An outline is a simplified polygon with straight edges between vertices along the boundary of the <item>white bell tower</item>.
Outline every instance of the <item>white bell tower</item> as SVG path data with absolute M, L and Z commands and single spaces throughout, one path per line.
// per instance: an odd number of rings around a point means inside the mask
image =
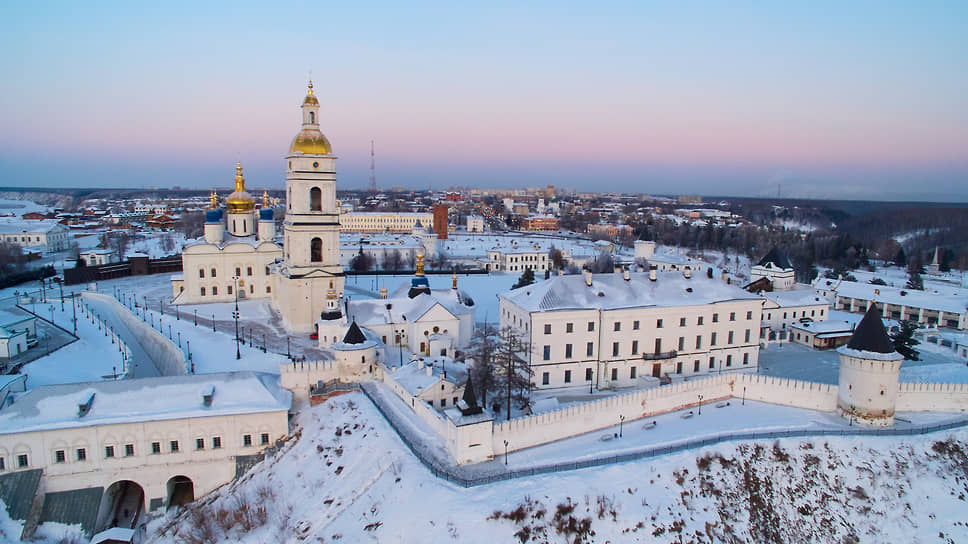
M 336 179 L 335 160 L 330 143 L 319 128 L 319 103 L 310 80 L 307 93 L 302 105 L 302 128 L 291 143 L 287 160 L 286 189 L 286 213 L 284 225 L 284 261 L 279 270 L 280 274 L 276 300 L 287 327 L 302 332 L 312 332 L 316 321 L 327 310 L 326 301 L 330 289 L 334 289 L 339 299 L 343 297 L 344 276 L 339 260 L 339 212 L 336 199 Z

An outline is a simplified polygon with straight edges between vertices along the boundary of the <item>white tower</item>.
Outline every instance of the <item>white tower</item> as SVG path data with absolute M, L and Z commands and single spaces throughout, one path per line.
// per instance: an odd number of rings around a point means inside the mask
M 302 104 L 302 128 L 291 143 L 287 158 L 286 195 L 287 206 L 284 227 L 284 261 L 279 270 L 280 275 L 276 297 L 277 305 L 288 327 L 301 332 L 311 332 L 316 321 L 326 309 L 327 292 L 334 288 L 339 299 L 343 297 L 344 276 L 339 260 L 339 211 L 336 199 L 336 179 L 335 160 L 330 143 L 319 129 L 319 103 L 310 81 L 307 94 Z
M 898 376 L 903 357 L 894 350 L 893 343 L 888 336 L 881 320 L 881 314 L 876 304 L 872 304 L 855 330 L 848 344 L 839 348 L 840 358 L 838 401 L 838 412 L 844 417 L 871 426 L 889 426 L 893 424 L 898 388 Z

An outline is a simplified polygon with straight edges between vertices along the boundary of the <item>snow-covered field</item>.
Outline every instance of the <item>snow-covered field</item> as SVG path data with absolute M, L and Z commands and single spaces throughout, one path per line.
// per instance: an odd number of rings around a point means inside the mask
M 965 431 L 912 438 L 834 438 L 735 443 L 647 460 L 536 477 L 465 489 L 435 479 L 407 450 L 363 395 L 349 394 L 301 412 L 294 420 L 294 436 L 279 452 L 238 480 L 185 509 L 155 520 L 149 526 L 149 542 L 469 542 L 681 542 L 709 543 L 716 542 L 959 542 L 968 537 L 963 518 L 968 459 Z

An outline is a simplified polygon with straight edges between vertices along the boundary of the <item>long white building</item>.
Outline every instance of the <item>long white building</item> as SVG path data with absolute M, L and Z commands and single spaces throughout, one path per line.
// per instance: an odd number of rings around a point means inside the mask
M 418 221 L 425 227 L 430 228 L 433 224 L 433 213 L 403 212 L 350 212 L 339 214 L 339 220 L 340 230 L 347 233 L 356 232 L 380 233 L 384 232 L 403 233 L 410 233 Z
M 532 379 L 538 388 L 573 387 L 593 387 L 602 389 L 635 386 L 643 376 L 674 380 L 692 376 L 732 371 L 755 371 L 758 361 L 762 299 L 738 287 L 688 271 L 659 273 L 653 270 L 648 273 L 592 274 L 558 276 L 499 295 L 500 303 L 500 324 L 525 334 L 530 343 L 529 358 L 534 375 Z
M 40 220 L 5 219 L 0 219 L 0 242 L 5 242 L 25 248 L 36 247 L 40 248 L 45 252 L 56 252 L 68 249 L 71 245 L 71 236 L 68 228 L 54 219 Z

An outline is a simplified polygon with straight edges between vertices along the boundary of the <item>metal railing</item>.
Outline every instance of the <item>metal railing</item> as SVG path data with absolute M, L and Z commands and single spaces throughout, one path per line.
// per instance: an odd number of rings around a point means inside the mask
M 434 476 L 466 488 L 537 475 L 570 471 L 661 456 L 732 441 L 761 440 L 788 438 L 834 436 L 913 436 L 933 433 L 968 426 L 968 418 L 951 422 L 905 428 L 876 429 L 855 427 L 848 429 L 797 429 L 782 431 L 760 431 L 728 432 L 701 439 L 689 440 L 663 446 L 645 448 L 627 453 L 572 462 L 548 464 L 486 475 L 470 476 L 461 467 L 442 464 L 417 446 L 414 439 L 405 431 L 405 427 L 392 410 L 386 410 L 381 404 L 383 396 L 371 394 L 372 384 L 362 384 L 361 390 L 383 416 L 411 451 Z

